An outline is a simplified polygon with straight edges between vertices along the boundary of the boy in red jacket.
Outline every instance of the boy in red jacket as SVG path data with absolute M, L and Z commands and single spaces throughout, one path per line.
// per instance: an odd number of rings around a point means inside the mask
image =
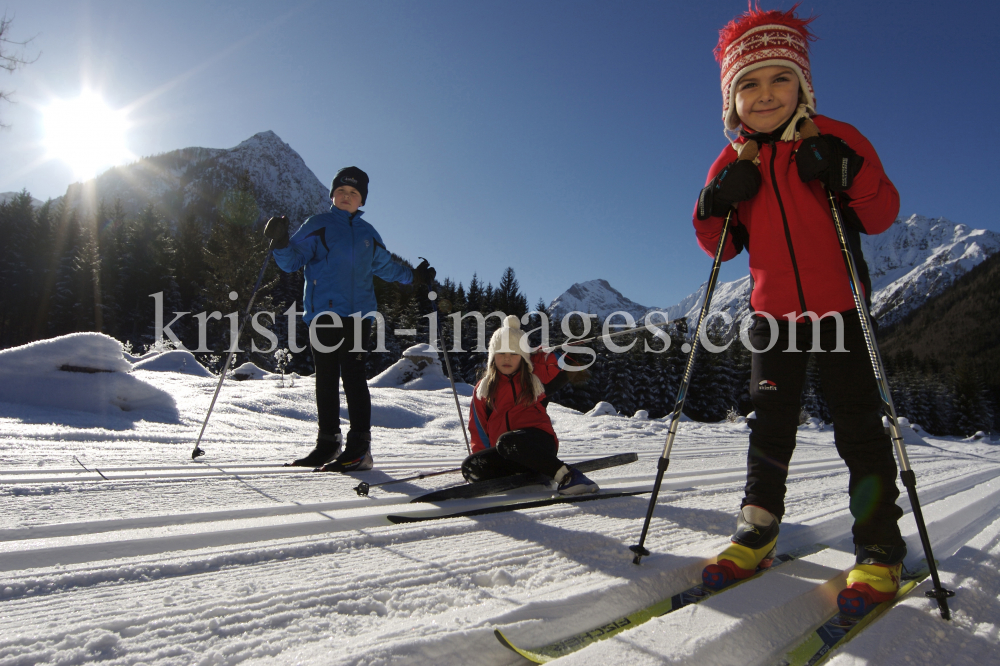
M 753 345 L 751 392 L 757 418 L 749 421 L 751 431 L 745 494 L 732 543 L 703 574 L 705 585 L 718 589 L 771 564 L 783 513 L 787 469 L 794 448 L 804 379 L 815 326 L 823 352 L 816 354 L 825 397 L 833 415 L 836 447 L 850 470 L 849 492 L 857 563 L 840 600 L 861 598 L 866 605 L 894 597 L 906 548 L 896 523 L 903 513 L 897 505 L 896 468 L 890 440 L 881 423 L 881 402 L 825 191 L 837 192 L 852 249 L 868 300 L 872 289 L 860 246 L 860 233 L 877 234 L 890 227 L 898 212 L 899 198 L 869 141 L 850 125 L 816 115 L 808 55 L 809 21 L 794 16 L 795 7 L 788 12 L 751 10 L 722 29 L 716 55 L 721 65 L 724 123 L 737 137 L 714 162 L 695 209 L 694 224 L 700 246 L 714 256 L 727 213 L 734 210 L 723 257 L 725 261 L 748 249 L 753 287 L 750 303 L 755 315 L 749 337 Z M 760 151 L 756 161 L 738 161 L 735 146 L 748 140 L 757 141 Z M 822 134 L 803 141 L 798 135 L 799 122 L 810 117 Z M 788 354 L 790 333 L 797 345 Z
M 569 495 L 597 492 L 598 486 L 578 470 L 565 464 L 557 457 L 558 441 L 545 406 L 545 384 L 556 385 L 561 372 L 555 354 L 539 351 L 530 353 L 517 315 L 508 315 L 490 341 L 487 367 L 483 377 L 476 385 L 469 421 L 473 453 L 463 462 L 462 471 L 466 480 L 473 482 L 533 471 L 556 480 L 559 494 Z

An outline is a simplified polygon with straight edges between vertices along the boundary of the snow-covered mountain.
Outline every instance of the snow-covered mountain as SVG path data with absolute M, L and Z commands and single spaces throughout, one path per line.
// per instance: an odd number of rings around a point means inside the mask
M 1000 249 L 1000 233 L 973 228 L 944 219 L 913 215 L 908 218 L 900 218 L 883 234 L 862 237 L 863 252 L 870 270 L 874 290 L 872 311 L 882 326 L 896 323 L 931 297 L 943 292 L 959 277 Z M 670 308 L 647 307 L 630 300 L 601 279 L 575 284 L 551 303 L 548 309 L 550 317 L 561 317 L 573 310 L 597 314 L 602 320 L 616 310 L 628 311 L 639 321 L 650 310 L 662 310 L 670 320 L 686 317 L 693 324 L 700 312 L 706 284 Z M 718 283 L 711 307 L 712 312 L 726 311 L 734 318 L 747 310 L 750 296 L 750 277 L 746 276 L 735 281 Z
M 550 317 L 561 318 L 573 311 L 598 314 L 602 322 L 611 312 L 622 311 L 629 312 L 638 322 L 650 309 L 658 309 L 641 305 L 627 298 L 609 284 L 606 280 L 597 279 L 581 283 L 576 283 L 551 302 L 547 310 Z
M 1000 249 L 1000 234 L 987 230 L 970 228 L 966 225 L 954 223 L 944 218 L 929 218 L 913 215 L 905 220 L 899 219 L 885 232 L 879 235 L 862 237 L 863 250 L 871 273 L 873 288 L 873 312 L 883 326 L 896 323 L 931 297 L 943 292 L 958 278 Z
M 14 198 L 20 194 L 19 192 L 4 192 L 0 194 L 0 204 L 6 203 Z M 44 202 L 36 198 L 32 197 L 32 206 L 37 209 L 42 206 Z
M 108 206 L 119 198 L 127 214 L 134 214 L 151 204 L 162 216 L 175 221 L 192 206 L 212 208 L 226 192 L 236 187 L 240 174 L 248 173 L 256 191 L 257 201 L 264 216 L 283 214 L 298 222 L 310 215 L 330 209 L 329 190 L 306 165 L 298 153 L 270 130 L 255 135 L 233 148 L 221 149 L 192 147 L 142 159 L 129 165 L 112 168 L 89 182 L 71 184 L 65 196 L 67 204 L 85 214 L 92 213 L 103 199 Z

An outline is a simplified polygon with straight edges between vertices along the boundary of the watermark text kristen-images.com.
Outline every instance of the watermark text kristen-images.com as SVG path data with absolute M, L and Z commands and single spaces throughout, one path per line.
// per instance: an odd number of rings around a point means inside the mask
M 561 318 L 560 328 L 565 340 L 554 348 L 550 343 L 550 321 L 546 312 L 532 311 L 522 316 L 521 322 L 526 334 L 520 341 L 524 352 L 538 350 L 527 345 L 530 334 L 540 332 L 542 349 L 558 349 L 568 354 L 582 355 L 589 360 L 576 359 L 579 365 L 567 364 L 560 358 L 560 367 L 569 371 L 587 370 L 596 360 L 596 351 L 579 343 L 584 340 L 600 341 L 610 352 L 620 354 L 632 351 L 639 339 L 620 344 L 615 341 L 632 331 L 645 330 L 662 343 L 658 348 L 650 345 L 648 340 L 642 340 L 644 353 L 662 354 L 670 348 L 672 340 L 664 328 L 670 323 L 665 312 L 652 310 L 646 314 L 641 327 L 637 327 L 634 317 L 626 311 L 617 311 L 608 315 L 601 326 L 601 335 L 591 336 L 593 320 L 599 319 L 596 314 L 574 311 Z M 155 305 L 155 340 L 166 339 L 178 349 L 201 353 L 217 352 L 207 346 L 207 321 L 229 320 L 231 346 L 225 352 L 242 352 L 238 345 L 239 313 L 203 312 L 192 315 L 198 323 L 198 348 L 188 350 L 170 328 L 191 312 L 174 312 L 172 320 L 164 325 L 163 291 L 150 295 Z M 363 318 L 374 318 L 376 322 L 376 346 L 370 351 L 387 352 L 385 341 L 386 321 L 378 311 L 363 313 L 359 311 L 345 319 L 332 312 L 321 312 L 308 324 L 311 347 L 322 353 L 334 352 L 343 342 L 331 347 L 321 344 L 316 335 L 317 328 L 341 328 L 349 324 L 354 327 L 355 352 L 365 351 L 358 346 Z M 749 351 L 759 353 L 769 351 L 777 344 L 779 328 L 778 320 L 768 313 L 748 313 L 739 320 L 739 339 Z M 821 318 L 833 318 L 836 326 L 836 344 L 833 350 L 821 350 L 819 318 L 813 311 L 801 314 L 789 313 L 783 317 L 790 323 L 813 322 L 810 349 L 800 350 L 797 343 L 798 326 L 788 326 L 788 352 L 844 352 L 844 323 L 840 312 L 827 312 Z M 471 350 L 462 349 L 462 335 L 454 335 L 450 353 L 469 351 L 487 353 L 486 339 L 487 321 L 495 317 L 498 327 L 507 315 L 497 310 L 486 315 L 476 311 L 450 314 L 444 318 L 452 320 L 453 331 L 459 331 L 468 318 L 476 324 L 476 346 Z M 251 320 L 252 329 L 269 342 L 269 348 L 261 349 L 251 340 L 251 352 L 272 354 L 279 346 L 278 338 L 268 326 L 274 326 L 279 318 L 274 312 L 261 311 L 254 314 Z M 731 330 L 734 322 L 730 313 L 722 311 L 708 314 L 698 336 L 704 348 L 712 353 L 721 353 L 729 349 L 734 337 L 720 346 L 708 338 L 709 322 L 721 319 L 726 330 Z M 771 342 L 764 348 L 754 348 L 749 336 L 749 324 L 754 316 L 768 322 Z M 287 321 L 287 339 L 290 352 L 299 353 L 308 348 L 296 344 L 297 315 L 303 314 L 294 303 L 282 315 Z M 429 344 L 440 350 L 438 336 L 438 311 L 433 311 L 423 316 L 428 320 Z M 404 337 L 417 337 L 417 329 L 394 329 L 394 335 Z M 572 331 L 574 319 L 583 324 L 579 332 Z M 680 348 L 685 354 L 691 351 L 690 343 L 684 342 Z M 232 291 L 229 298 L 234 301 L 239 297 Z

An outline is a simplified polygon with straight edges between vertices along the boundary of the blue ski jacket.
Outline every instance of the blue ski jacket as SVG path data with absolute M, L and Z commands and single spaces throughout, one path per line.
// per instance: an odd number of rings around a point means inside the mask
M 358 312 L 362 314 L 377 310 L 373 276 L 392 282 L 408 284 L 412 281 L 412 270 L 393 261 L 379 234 L 362 216 L 363 210 L 352 214 L 332 206 L 329 212 L 309 217 L 292 236 L 288 247 L 272 251 L 277 264 L 285 272 L 293 272 L 303 267 L 305 282 L 303 298 L 304 320 L 308 324 L 321 312 L 334 312 L 343 318 Z

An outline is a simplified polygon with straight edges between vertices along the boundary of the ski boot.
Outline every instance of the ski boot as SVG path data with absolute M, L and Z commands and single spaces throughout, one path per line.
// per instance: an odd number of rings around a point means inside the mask
M 838 607 L 842 614 L 851 617 L 862 617 L 880 603 L 894 599 L 899 589 L 902 563 L 907 551 L 905 545 L 890 546 L 880 545 L 856 545 L 856 565 L 847 576 L 847 587 L 838 594 Z
M 370 450 L 371 436 L 370 432 L 358 433 L 350 431 L 347 437 L 347 443 L 343 453 L 337 459 L 322 466 L 314 471 L 329 472 L 350 472 L 371 470 L 373 466 L 373 460 Z
M 598 492 L 599 486 L 575 468 L 564 464 L 557 473 L 555 479 L 558 484 L 558 494 L 563 495 L 575 495 Z
M 779 532 L 779 520 L 772 514 L 759 506 L 747 505 L 742 508 L 738 518 L 737 529 L 731 540 L 731 544 L 718 556 L 717 563 L 706 566 L 702 573 L 703 586 L 712 591 L 720 590 L 739 580 L 748 578 L 759 570 L 769 568 L 773 561 L 776 551 L 776 544 Z
M 317 438 L 317 442 L 315 448 L 304 458 L 297 459 L 290 463 L 286 463 L 285 466 L 294 466 L 318 468 L 333 460 L 340 454 L 342 447 L 343 437 L 340 431 L 332 434 L 328 434 L 320 433 Z

